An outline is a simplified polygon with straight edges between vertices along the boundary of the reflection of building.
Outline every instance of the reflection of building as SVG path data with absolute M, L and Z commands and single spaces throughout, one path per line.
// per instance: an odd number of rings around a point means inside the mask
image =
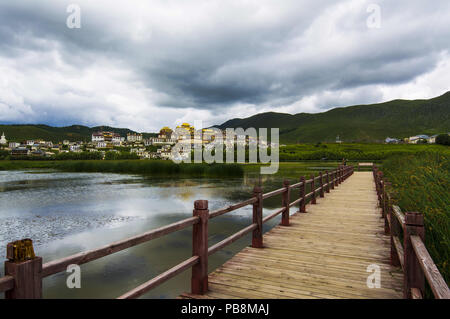
M 4 132 L 3 133 L 0 139 L 0 144 L 5 145 L 7 144 L 7 142 Z

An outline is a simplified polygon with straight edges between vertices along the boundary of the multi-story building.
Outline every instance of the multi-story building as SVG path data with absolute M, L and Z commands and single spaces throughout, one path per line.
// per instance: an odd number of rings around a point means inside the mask
M 94 132 L 91 139 L 93 143 L 102 142 L 111 142 L 115 144 L 115 145 L 120 144 L 123 140 L 123 139 L 120 135 L 120 134 L 112 132 Z
M 142 138 L 143 138 L 142 134 L 134 133 L 128 133 L 127 136 L 127 141 L 130 142 L 142 142 Z

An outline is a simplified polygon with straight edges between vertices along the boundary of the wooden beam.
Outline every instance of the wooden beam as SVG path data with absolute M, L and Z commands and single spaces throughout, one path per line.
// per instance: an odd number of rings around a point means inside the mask
M 283 194 L 282 201 L 282 205 L 284 208 L 282 215 L 281 221 L 281 225 L 284 226 L 289 226 L 289 218 L 290 198 L 290 190 L 289 186 L 290 184 L 289 180 L 284 180 L 283 185 L 284 185 L 285 191 Z
M 195 264 L 192 269 L 191 288 L 191 292 L 194 294 L 203 294 L 207 292 L 208 288 L 208 221 L 209 219 L 208 200 L 197 200 L 194 204 L 193 216 L 199 218 L 201 221 L 193 226 L 192 244 L 193 250 L 192 257 L 198 256 L 199 258 L 198 263 Z
M 132 290 L 128 292 L 117 298 L 118 299 L 130 299 L 137 298 L 141 296 L 155 287 L 165 282 L 171 278 L 175 276 L 189 268 L 195 265 L 199 262 L 199 256 L 193 256 L 187 260 L 175 266 L 154 278 L 144 283 Z
M 252 247 L 257 248 L 263 248 L 263 237 L 262 228 L 263 202 L 262 191 L 261 187 L 257 186 L 255 186 L 253 192 L 254 198 L 255 196 L 258 200 L 253 205 L 253 224 L 257 224 L 257 228 L 253 230 L 252 239 Z
M 42 268 L 42 276 L 45 277 L 62 271 L 66 271 L 68 265 L 74 264 L 79 265 L 92 261 L 128 248 L 138 245 L 163 236 L 186 228 L 199 222 L 199 217 L 192 217 L 175 223 L 132 237 L 92 250 L 75 254 L 71 256 L 45 263 Z
M 0 280 L 0 293 L 3 292 L 10 290 L 14 288 L 14 277 L 7 275 L 8 276 L 1 277 Z
M 430 287 L 436 299 L 450 299 L 450 290 L 428 252 L 420 236 L 412 235 L 410 239 L 418 261 L 424 273 Z
M 214 211 L 210 213 L 209 218 L 211 219 L 227 213 L 238 209 L 254 203 L 258 200 L 254 197 L 247 200 L 237 204 L 231 205 L 225 208 Z
M 208 249 L 208 255 L 211 255 L 218 251 L 234 242 L 249 233 L 256 229 L 259 226 L 256 224 L 251 224 L 251 225 L 232 235 L 218 243 L 212 246 Z
M 411 240 L 411 236 L 414 235 L 419 236 L 423 241 L 425 233 L 424 234 L 423 214 L 416 212 L 407 212 L 405 215 L 405 223 L 404 242 L 403 246 L 404 252 L 404 299 L 411 299 L 411 288 L 419 288 L 423 296 L 425 285 L 425 280 L 424 273 L 418 260 L 416 257 L 414 249 Z

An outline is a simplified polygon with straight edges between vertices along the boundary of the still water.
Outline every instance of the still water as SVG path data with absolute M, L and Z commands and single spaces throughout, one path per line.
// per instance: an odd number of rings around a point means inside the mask
M 93 173 L 65 173 L 50 171 L 37 170 L 33 171 L 0 171 L 0 259 L 5 260 L 6 244 L 11 241 L 30 237 L 34 242 L 35 252 L 46 262 L 86 250 L 92 249 L 192 216 L 193 202 L 198 199 L 208 199 L 210 211 L 233 204 L 251 197 L 252 188 L 258 180 L 257 176 L 247 175 L 243 178 L 217 179 L 191 179 L 151 178 L 133 175 Z M 81 266 L 81 289 L 69 289 L 66 285 L 67 273 L 59 273 L 44 279 L 44 298 L 115 298 L 159 274 L 191 256 L 192 250 L 191 227 L 186 229 L 91 262 Z M 209 228 L 209 245 L 216 243 L 250 224 L 252 219 L 252 207 L 248 206 L 211 220 Z M 142 298 L 174 298 L 184 291 L 189 291 L 190 271 L 188 270 L 146 294 Z M 250 234 L 208 258 L 211 272 L 251 242 Z M 274 176 L 262 179 L 264 192 L 282 187 L 282 179 Z M 281 207 L 281 196 L 264 201 L 264 216 Z M 279 222 L 279 216 L 265 225 L 265 232 Z M 2 261 L 0 268 L 2 276 L 4 272 Z

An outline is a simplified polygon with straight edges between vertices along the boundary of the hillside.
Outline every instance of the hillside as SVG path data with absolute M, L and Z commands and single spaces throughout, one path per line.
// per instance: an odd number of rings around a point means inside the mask
M 241 127 L 245 129 L 249 127 L 262 128 L 280 127 L 280 140 L 284 143 L 292 143 L 335 142 L 337 134 L 344 142 L 382 142 L 387 136 L 400 138 L 418 134 L 426 134 L 431 135 L 450 131 L 450 91 L 441 96 L 427 100 L 395 100 L 383 103 L 367 105 L 358 105 L 346 107 L 336 108 L 326 112 L 313 114 L 301 113 L 295 115 L 271 112 L 258 114 L 244 119 L 233 119 L 216 126 L 222 129 Z
M 29 139 L 38 139 L 49 140 L 55 142 L 62 142 L 63 140 L 78 141 L 90 141 L 92 133 L 98 131 L 110 131 L 118 133 L 125 137 L 127 133 L 134 132 L 134 131 L 124 128 L 117 128 L 106 126 L 99 126 L 90 128 L 86 126 L 78 125 L 74 125 L 66 127 L 54 127 L 40 124 L 36 125 L 27 124 L 25 125 L 0 125 L 0 134 L 5 131 L 6 138 L 10 141 L 21 141 Z

